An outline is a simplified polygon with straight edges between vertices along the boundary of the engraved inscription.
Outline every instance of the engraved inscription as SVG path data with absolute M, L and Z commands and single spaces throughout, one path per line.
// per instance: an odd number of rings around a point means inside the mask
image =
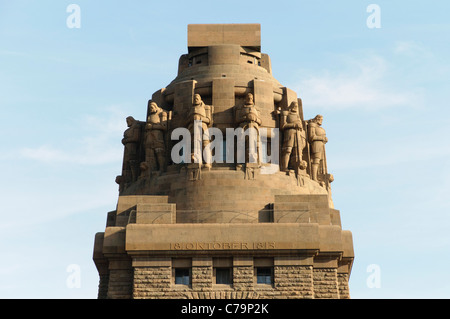
M 275 242 L 186 242 L 178 242 L 170 244 L 170 249 L 173 250 L 242 250 L 265 249 L 275 249 Z

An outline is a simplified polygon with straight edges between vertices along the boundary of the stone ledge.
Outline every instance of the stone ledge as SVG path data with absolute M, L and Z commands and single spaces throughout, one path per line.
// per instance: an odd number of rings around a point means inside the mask
M 320 246 L 319 241 L 321 236 L 318 224 L 195 224 L 169 224 L 164 226 L 154 225 L 129 224 L 126 229 L 126 252 L 137 251 L 185 251 L 218 250 L 222 251 L 249 250 L 318 249 Z

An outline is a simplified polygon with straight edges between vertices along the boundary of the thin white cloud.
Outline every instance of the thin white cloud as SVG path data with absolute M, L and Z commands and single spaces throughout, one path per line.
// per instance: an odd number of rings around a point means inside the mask
M 126 127 L 125 122 L 126 115 L 115 107 L 111 107 L 106 110 L 102 116 L 86 115 L 82 120 L 80 127 L 80 136 L 65 142 L 60 146 L 56 147 L 50 144 L 46 144 L 35 147 L 24 147 L 18 151 L 20 157 L 46 163 L 62 163 L 86 165 L 98 165 L 120 161 L 122 156 L 123 147 L 120 143 L 123 131 Z
M 5 206 L 4 211 L 16 211 L 21 214 L 6 214 L 0 226 L 1 238 L 7 238 L 17 236 L 17 230 L 19 227 L 21 232 L 35 232 L 38 225 L 44 225 L 53 221 L 61 220 L 69 216 L 89 212 L 101 214 L 105 214 L 108 210 L 113 210 L 117 199 L 118 187 L 114 182 L 114 178 L 102 175 L 95 180 L 88 183 L 77 182 L 72 179 L 61 177 L 55 185 L 45 182 L 29 182 L 28 187 L 35 189 L 31 192 L 27 192 L 25 200 L 23 194 L 13 190 L 5 190 L 5 196 L 9 199 Z M 76 184 L 79 188 L 76 194 L 73 189 L 75 186 L 69 184 Z M 91 218 L 98 219 L 98 215 Z
M 431 58 L 434 56 L 432 52 L 424 46 L 414 41 L 398 41 L 395 46 L 394 49 L 394 53 L 398 55 L 402 55 L 410 57 L 427 58 Z
M 78 146 L 76 150 L 65 150 L 57 149 L 49 145 L 44 145 L 34 148 L 24 148 L 20 150 L 20 155 L 25 158 L 42 162 L 51 163 L 68 163 L 86 165 L 97 165 L 114 162 L 121 158 L 121 151 L 116 147 L 101 146 L 101 140 L 95 139 L 89 140 L 85 143 L 79 143 L 85 145 L 81 146 Z
M 31 57 L 31 55 L 27 53 L 15 51 L 8 50 L 4 50 L 0 49 L 0 55 L 8 56 L 23 57 Z
M 450 157 L 450 148 L 443 146 L 441 137 L 450 136 L 450 120 L 441 120 L 439 125 L 433 125 L 434 123 L 427 121 L 419 117 L 406 123 L 418 129 L 414 132 L 403 130 L 404 126 L 396 123 L 391 123 L 385 126 L 377 126 L 378 121 L 367 123 L 367 128 L 369 132 L 377 132 L 379 129 L 381 134 L 377 135 L 363 133 L 350 135 L 343 143 L 348 143 L 344 153 L 342 150 L 342 145 L 337 141 L 327 146 L 333 157 L 333 168 L 338 169 L 368 169 L 376 167 L 399 165 L 405 166 L 409 163 L 415 163 L 419 162 L 432 163 L 447 161 Z M 351 130 L 353 128 L 342 128 Z
M 336 72 L 325 70 L 318 74 L 312 74 L 304 76 L 304 79 L 292 86 L 299 93 L 305 104 L 312 108 L 331 109 L 346 109 L 353 108 L 375 110 L 392 107 L 405 106 L 416 106 L 420 100 L 420 92 L 397 88 L 390 77 L 390 72 L 389 65 L 385 59 L 380 56 L 373 55 L 362 59 L 353 59 L 343 63 L 342 71 Z
M 333 164 L 333 169 L 345 169 L 349 170 L 362 169 L 369 169 L 374 167 L 400 165 L 406 165 L 410 163 L 418 161 L 427 162 L 437 161 L 438 159 L 449 158 L 450 154 L 450 149 L 442 147 L 438 141 L 433 142 L 431 133 L 428 135 L 429 139 L 415 136 L 411 136 L 411 141 L 406 141 L 403 139 L 393 139 L 387 144 L 382 141 L 376 144 L 372 143 L 368 145 L 361 145 L 357 148 L 351 149 L 344 153 L 334 153 Z

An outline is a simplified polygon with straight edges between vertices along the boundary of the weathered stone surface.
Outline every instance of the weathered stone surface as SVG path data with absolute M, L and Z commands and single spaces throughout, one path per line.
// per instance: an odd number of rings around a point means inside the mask
M 224 44 L 234 44 L 245 47 L 251 47 L 260 48 L 261 44 L 261 29 L 259 24 L 192 24 L 188 26 L 188 47 L 190 48 Z

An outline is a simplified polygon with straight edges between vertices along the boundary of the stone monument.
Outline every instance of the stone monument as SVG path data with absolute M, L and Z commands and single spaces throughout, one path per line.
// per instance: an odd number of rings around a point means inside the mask
M 124 150 L 122 173 L 115 179 L 119 186 L 118 200 L 115 209 L 108 213 L 105 230 L 96 234 L 93 256 L 100 277 L 98 298 L 212 298 L 244 299 L 249 298 L 350 298 L 348 283 L 354 257 L 351 231 L 342 229 L 339 211 L 334 208 L 330 185 L 334 176 L 327 171 L 325 148 L 328 139 L 322 126 L 323 117 L 319 115 L 309 121 L 304 119 L 302 101 L 295 92 L 284 86 L 273 77 L 270 57 L 261 51 L 261 30 L 259 24 L 188 24 L 188 52 L 179 58 L 177 77 L 170 83 L 153 93 L 147 105 L 147 118 L 143 122 L 128 116 L 123 140 Z

